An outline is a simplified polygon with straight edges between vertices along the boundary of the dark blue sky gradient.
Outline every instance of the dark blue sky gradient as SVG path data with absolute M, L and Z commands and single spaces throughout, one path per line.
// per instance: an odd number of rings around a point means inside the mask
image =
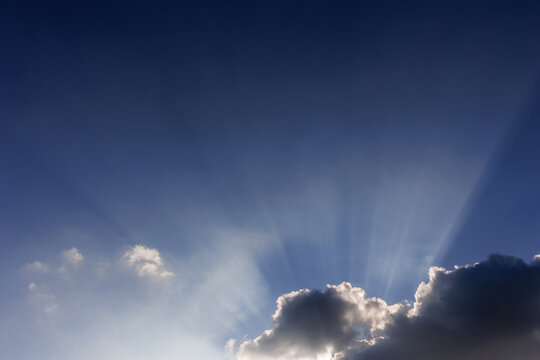
M 348 281 L 390 301 L 412 298 L 418 281 L 425 279 L 428 266 L 472 263 L 496 251 L 529 259 L 540 251 L 540 4 L 536 1 L 115 1 L 7 1 L 0 10 L 0 127 L 0 196 L 1 280 L 9 291 L 0 294 L 0 304 L 14 303 L 27 289 L 17 275 L 21 266 L 39 258 L 50 259 L 63 249 L 75 246 L 85 253 L 118 255 L 123 246 L 143 243 L 159 249 L 170 263 L 188 261 L 194 254 L 218 252 L 216 242 L 207 240 L 214 228 L 269 235 L 273 244 L 252 254 L 268 293 L 261 317 L 269 321 L 276 297 L 288 291 Z M 245 318 L 239 333 L 260 333 L 259 324 Z

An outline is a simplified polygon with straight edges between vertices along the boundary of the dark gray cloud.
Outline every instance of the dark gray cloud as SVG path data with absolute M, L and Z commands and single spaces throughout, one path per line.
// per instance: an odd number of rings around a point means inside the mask
M 415 307 L 408 316 L 397 317 L 393 323 L 386 329 L 386 339 L 376 345 L 346 358 L 362 360 L 403 359 L 427 360 L 432 359 L 465 359 L 488 360 L 501 359 L 538 360 L 540 356 L 540 265 L 537 261 L 528 265 L 520 259 L 508 256 L 492 255 L 486 260 L 471 266 L 457 268 L 453 271 L 433 270 L 430 279 L 430 283 L 419 287 Z
M 304 290 L 282 296 L 278 301 L 278 309 L 274 315 L 275 325 L 258 338 L 245 342 L 240 346 L 237 356 L 240 360 L 274 359 L 395 360 L 444 360 L 449 359 L 472 360 L 540 360 L 540 260 L 537 256 L 530 265 L 513 256 L 491 255 L 486 260 L 476 264 L 448 270 L 437 268 L 430 269 L 430 282 L 420 284 L 416 293 L 415 303 L 410 307 L 400 304 L 389 306 L 380 299 L 366 298 L 362 289 L 353 287 L 347 283 L 336 286 L 329 286 L 326 291 Z

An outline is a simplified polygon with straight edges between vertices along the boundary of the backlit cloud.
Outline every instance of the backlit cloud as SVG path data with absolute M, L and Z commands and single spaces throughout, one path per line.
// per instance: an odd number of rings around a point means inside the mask
M 289 293 L 280 297 L 277 301 L 277 310 L 273 316 L 275 326 L 255 339 L 244 342 L 239 348 L 237 356 L 239 360 L 268 359 L 312 359 L 322 357 L 328 358 L 333 354 L 347 348 L 361 333 L 370 338 L 376 338 L 378 334 L 394 316 L 405 310 L 405 305 L 401 304 L 390 306 L 383 300 L 376 298 L 367 298 L 363 289 L 355 287 L 345 282 L 336 286 L 328 285 L 326 291 L 314 290 L 302 290 Z
M 125 264 L 131 268 L 133 268 L 139 277 L 144 277 L 156 280 L 159 279 L 166 279 L 175 275 L 172 272 L 165 270 L 164 265 L 158 250 L 156 249 L 149 248 L 143 245 L 135 245 L 124 252 L 122 259 Z
M 388 306 L 382 299 L 366 298 L 363 290 L 344 283 L 337 286 L 328 286 L 326 291 L 310 290 L 301 290 L 284 295 L 278 299 L 273 328 L 254 339 L 243 342 L 236 351 L 237 360 L 257 360 L 268 359 L 291 360 L 306 359 L 331 360 L 399 360 L 403 359 L 428 360 L 506 360 L 511 359 L 536 360 L 540 351 L 540 263 L 537 256 L 530 265 L 515 257 L 492 255 L 486 260 L 469 266 L 457 267 L 453 270 L 430 268 L 429 282 L 420 284 L 415 297 L 415 303 L 410 306 L 399 304 Z

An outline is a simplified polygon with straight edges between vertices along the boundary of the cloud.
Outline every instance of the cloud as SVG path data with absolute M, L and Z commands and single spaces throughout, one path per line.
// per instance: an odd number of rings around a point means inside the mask
M 84 259 L 84 257 L 77 248 L 73 247 L 73 248 L 62 251 L 62 257 L 64 261 L 72 265 L 79 265 Z
M 131 247 L 124 252 L 122 259 L 125 264 L 131 268 L 133 268 L 139 277 L 144 277 L 156 280 L 159 279 L 166 279 L 174 276 L 174 274 L 164 269 L 164 265 L 158 250 L 156 249 L 149 248 L 143 245 L 136 245 Z
M 386 326 L 387 321 L 404 309 L 405 305 L 399 304 L 390 307 L 383 300 L 375 298 L 366 298 L 364 290 L 345 282 L 336 286 L 328 285 L 326 291 L 314 290 L 302 290 L 289 293 L 277 299 L 277 310 L 273 316 L 274 326 L 255 339 L 244 342 L 239 348 L 237 358 L 241 360 L 264 359 L 310 359 L 322 356 L 328 357 L 332 354 L 346 348 L 360 335 L 367 332 L 371 338 Z
M 68 246 L 55 250 L 57 258 L 49 262 L 50 270 L 48 274 L 22 273 L 21 284 L 24 301 L 10 303 L 0 324 L 0 352 L 7 355 L 1 358 L 18 359 L 52 359 L 65 358 L 85 360 L 96 359 L 175 359 L 179 358 L 224 360 L 233 358 L 225 353 L 224 341 L 237 332 L 239 327 L 249 322 L 264 321 L 260 315 L 267 294 L 266 283 L 259 269 L 256 256 L 261 250 L 262 234 L 212 229 L 205 237 L 210 245 L 172 263 L 159 247 L 147 246 L 147 251 L 138 251 L 128 244 L 116 252 L 116 257 L 110 253 L 83 252 L 84 260 L 78 270 L 63 261 L 60 250 L 72 248 Z M 135 266 L 136 260 L 162 263 L 162 270 L 176 273 L 172 279 L 153 281 L 146 277 L 140 285 Z M 17 345 L 24 341 L 30 343 L 38 338 L 38 346 L 22 348 Z M 53 271 L 62 265 L 66 267 L 66 274 Z M 23 268 L 30 261 L 21 262 Z
M 30 301 L 35 305 L 42 311 L 47 314 L 51 314 L 57 311 L 58 305 L 55 296 L 47 292 L 45 287 L 36 285 L 36 283 L 32 282 L 28 286 Z
M 234 356 L 235 350 L 236 340 L 234 339 L 230 339 L 226 342 L 225 346 L 225 350 L 228 355 Z
M 434 267 L 430 269 L 429 282 L 420 284 L 415 296 L 415 303 L 411 306 L 400 304 L 389 306 L 381 299 L 366 298 L 363 290 L 346 283 L 336 286 L 329 286 L 325 291 L 303 290 L 286 294 L 278 299 L 278 308 L 274 316 L 274 326 L 255 339 L 246 341 L 239 346 L 236 355 L 238 360 L 277 359 L 372 360 L 402 359 L 429 360 L 507 360 L 511 359 L 537 360 L 540 352 L 540 263 L 537 258 L 530 264 L 512 256 L 491 255 L 484 261 L 469 266 L 457 267 L 453 270 Z
M 39 261 L 35 261 L 27 264 L 23 267 L 27 270 L 34 272 L 41 273 L 45 273 L 49 271 L 49 265 L 41 262 Z

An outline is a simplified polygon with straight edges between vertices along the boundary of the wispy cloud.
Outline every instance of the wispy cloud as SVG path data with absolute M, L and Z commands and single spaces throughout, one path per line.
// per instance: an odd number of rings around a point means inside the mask
M 58 305 L 57 301 L 55 296 L 48 292 L 44 286 L 40 286 L 35 283 L 36 282 L 32 282 L 28 285 L 28 289 L 30 297 L 30 301 L 41 309 L 45 314 L 51 314 L 57 311 Z
M 24 266 L 24 269 L 28 270 L 28 271 L 40 273 L 45 273 L 49 271 L 49 265 L 40 261 L 36 261 L 29 263 Z
M 208 242 L 213 241 L 212 252 L 203 249 L 183 261 L 168 262 L 157 249 L 143 245 L 127 246 L 115 260 L 114 254 L 84 253 L 84 265 L 76 269 L 57 249 L 56 260 L 48 262 L 51 270 L 63 266 L 67 272 L 50 271 L 46 274 L 25 272 L 24 292 L 27 301 L 14 308 L 0 328 L 0 338 L 4 329 L 9 329 L 9 334 L 2 338 L 3 352 L 17 354 L 8 358 L 31 359 L 35 358 L 52 359 L 63 357 L 86 359 L 105 358 L 122 358 L 139 359 L 158 358 L 169 359 L 183 357 L 198 359 L 227 359 L 222 341 L 238 331 L 239 325 L 248 321 L 255 322 L 266 297 L 264 282 L 253 255 L 261 250 L 262 235 L 223 231 L 208 234 Z M 16 346 L 16 340 L 25 337 L 41 338 L 46 345 L 28 350 L 29 356 L 19 355 L 24 351 Z M 136 279 L 142 278 L 156 281 L 126 281 L 126 271 Z M 16 328 L 17 324 L 24 324 L 24 329 Z

